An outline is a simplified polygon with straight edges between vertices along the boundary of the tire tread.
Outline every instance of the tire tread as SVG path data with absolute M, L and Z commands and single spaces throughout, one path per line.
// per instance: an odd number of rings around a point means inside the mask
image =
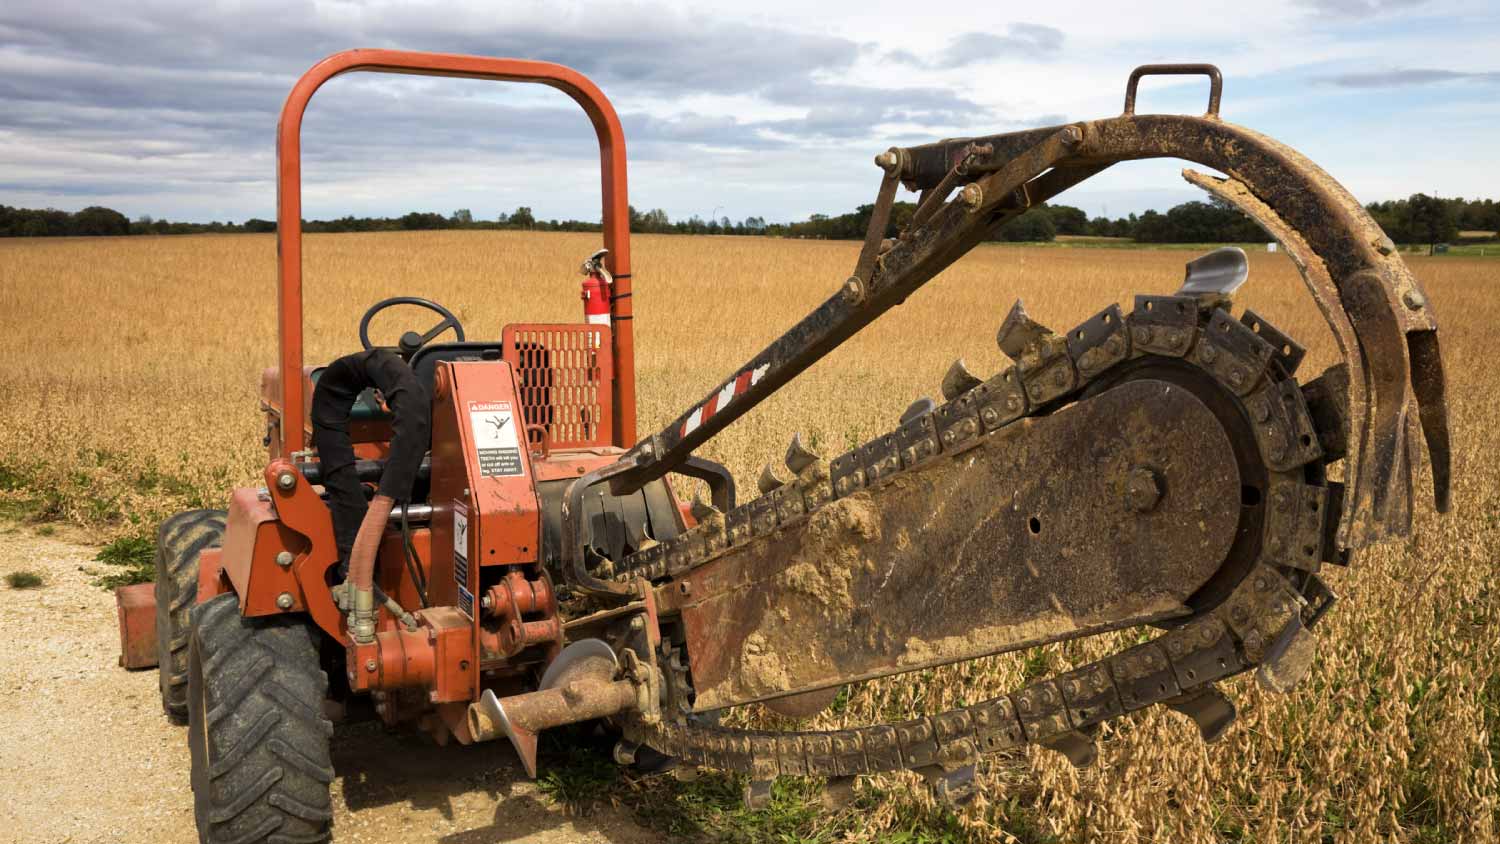
M 178 724 L 187 723 L 187 660 L 193 608 L 197 597 L 199 556 L 204 549 L 221 546 L 227 519 L 225 510 L 197 509 L 180 512 L 163 521 L 158 529 L 155 555 L 156 581 L 155 587 L 158 670 L 163 710 L 171 721 Z
M 226 594 L 211 599 L 195 609 L 190 666 L 189 735 L 193 748 L 193 783 L 200 841 L 209 844 L 270 844 L 274 842 L 323 842 L 329 838 L 332 816 L 330 785 L 334 775 L 329 745 L 333 727 L 318 704 L 327 693 L 328 680 L 319 660 L 317 634 L 302 617 L 242 618 L 236 595 Z

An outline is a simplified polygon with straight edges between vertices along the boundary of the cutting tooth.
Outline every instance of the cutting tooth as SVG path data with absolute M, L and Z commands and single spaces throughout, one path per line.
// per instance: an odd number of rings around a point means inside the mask
M 1236 709 L 1231 701 L 1213 685 L 1207 685 L 1163 702 L 1166 706 L 1192 719 L 1198 727 L 1205 743 L 1212 743 L 1223 735 L 1236 718 Z
M 1002 352 L 1018 364 L 1028 352 L 1038 350 L 1044 342 L 1055 334 L 1052 330 L 1033 320 L 1026 311 L 1021 300 L 1017 300 L 1008 314 L 997 334 L 997 342 Z
M 923 397 L 914 401 L 900 417 L 900 423 L 904 425 L 909 422 L 935 410 L 936 406 L 935 402 L 929 397 Z
M 1097 757 L 1097 747 L 1092 736 L 1078 730 L 1070 730 L 1042 740 L 1042 745 L 1063 755 L 1076 768 L 1084 768 L 1093 764 Z
M 856 776 L 845 776 L 827 777 L 822 796 L 823 805 L 830 810 L 837 810 L 845 808 L 854 802 L 857 796 L 855 789 Z
M 751 779 L 746 782 L 742 793 L 743 801 L 745 808 L 751 810 L 757 810 L 765 808 L 771 804 L 773 780 L 759 780 Z
M 695 493 L 693 501 L 690 507 L 691 513 L 696 521 L 701 524 L 713 517 L 717 515 L 722 515 L 721 511 L 710 504 L 704 502 L 699 495 Z
M 785 458 L 785 464 L 792 473 L 799 475 L 807 468 L 819 460 L 819 456 L 802 444 L 800 433 L 796 433 L 793 438 L 787 450 Z
M 963 358 L 954 361 L 943 378 L 941 387 L 942 393 L 946 401 L 952 401 L 982 383 L 981 379 L 971 373 L 967 367 Z
M 970 802 L 977 794 L 977 785 L 975 781 L 976 767 L 970 764 L 948 770 L 936 765 L 919 768 L 916 772 L 926 780 L 935 797 L 952 807 L 961 807 Z
M 763 494 L 767 494 L 784 485 L 786 481 L 778 474 L 776 463 L 772 462 L 765 465 L 758 478 L 757 484 L 759 491 Z

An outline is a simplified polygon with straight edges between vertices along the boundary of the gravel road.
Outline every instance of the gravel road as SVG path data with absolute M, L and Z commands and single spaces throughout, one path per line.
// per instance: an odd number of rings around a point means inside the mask
M 35 844 L 171 844 L 196 842 L 184 730 L 169 724 L 161 712 L 155 671 L 127 672 L 117 666 L 118 642 L 113 595 L 90 584 L 95 549 L 64 533 L 42 537 L 33 527 L 0 524 L 0 574 L 26 568 L 46 575 L 45 587 L 18 591 L 0 583 L 0 617 L 14 638 L 0 654 L 0 843 Z M 651 843 L 661 837 L 635 824 L 627 812 L 603 805 L 581 817 L 569 815 L 536 790 L 505 745 L 438 748 L 424 736 L 386 732 L 376 724 L 340 726 L 334 738 L 335 841 L 463 844 L 592 842 Z

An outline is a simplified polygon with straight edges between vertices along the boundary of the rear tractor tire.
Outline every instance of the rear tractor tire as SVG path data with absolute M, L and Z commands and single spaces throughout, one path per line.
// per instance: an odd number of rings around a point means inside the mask
M 332 823 L 330 738 L 334 729 L 321 708 L 329 683 L 320 664 L 318 634 L 303 618 L 242 618 L 235 594 L 222 594 L 196 607 L 190 642 L 188 700 L 192 787 L 199 840 L 205 844 L 311 844 L 328 841 Z
M 188 648 L 191 631 L 191 613 L 198 593 L 199 555 L 204 550 L 221 546 L 227 515 L 223 510 L 198 509 L 177 513 L 163 522 L 158 529 L 155 558 L 155 590 L 157 649 L 160 688 L 163 708 L 169 720 L 178 725 L 187 723 Z

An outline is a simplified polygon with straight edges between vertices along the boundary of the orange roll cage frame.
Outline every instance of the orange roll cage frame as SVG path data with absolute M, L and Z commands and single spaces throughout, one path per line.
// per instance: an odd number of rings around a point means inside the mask
M 317 63 L 299 79 L 284 104 L 278 126 L 277 155 L 278 318 L 282 455 L 291 455 L 306 448 L 303 420 L 308 399 L 301 374 L 303 365 L 301 131 L 304 110 L 314 93 L 332 77 L 356 71 L 454 77 L 544 84 L 565 92 L 582 107 L 596 130 L 600 151 L 604 248 L 608 249 L 607 266 L 615 281 L 611 303 L 612 348 L 615 370 L 612 392 L 614 408 L 612 437 L 615 445 L 625 449 L 636 440 L 636 410 L 632 318 L 629 223 L 624 135 L 616 111 L 600 89 L 582 74 L 562 65 L 538 61 L 376 49 L 357 49 L 337 53 Z

